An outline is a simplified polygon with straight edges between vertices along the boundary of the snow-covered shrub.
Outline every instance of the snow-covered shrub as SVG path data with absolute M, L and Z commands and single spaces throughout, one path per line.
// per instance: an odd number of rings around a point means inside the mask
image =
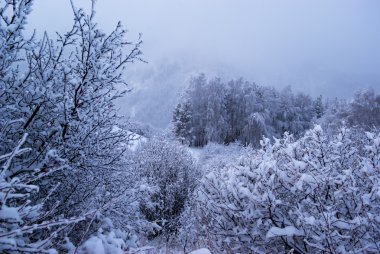
M 26 156 L 30 151 L 30 149 L 22 147 L 26 140 L 27 135 L 25 134 L 14 149 L 8 153 L 0 156 L 1 169 L 0 170 L 0 253 L 57 253 L 52 247 L 62 231 L 69 225 L 80 221 L 86 219 L 87 215 L 79 217 L 73 217 L 69 219 L 59 218 L 55 218 L 52 220 L 47 219 L 53 210 L 44 212 L 42 208 L 49 196 L 35 202 L 32 201 L 32 196 L 39 192 L 39 186 L 33 184 L 40 178 L 50 174 L 60 169 L 56 165 L 58 159 L 58 164 L 62 164 L 62 160 L 56 157 L 54 151 L 48 152 L 45 158 L 45 165 L 51 166 L 44 169 L 38 169 L 30 170 L 25 167 Z M 50 194 L 55 190 L 50 189 Z
M 217 252 L 237 253 L 277 253 L 287 251 L 294 251 L 294 253 L 342 253 L 379 252 L 380 237 L 380 221 L 378 216 L 380 207 L 380 135 L 372 133 L 358 136 L 356 132 L 343 128 L 334 136 L 327 136 L 318 125 L 297 141 L 288 135 L 272 144 L 267 140 L 262 141 L 262 148 L 250 156 L 242 159 L 236 164 L 208 174 L 202 181 L 200 188 L 196 192 L 195 200 L 198 204 L 194 208 L 200 225 L 205 229 L 193 237 L 203 238 Z
M 140 177 L 140 181 L 149 188 L 154 190 L 150 196 L 149 200 L 142 203 L 140 208 L 147 220 L 157 224 L 157 229 L 150 233 L 150 236 L 155 236 L 162 233 L 167 234 L 172 234 L 176 232 L 178 228 L 178 221 L 185 204 L 193 190 L 196 184 L 199 173 L 197 166 L 192 157 L 185 147 L 175 142 L 169 142 L 160 137 L 156 137 L 144 143 L 136 150 L 134 158 L 135 167 L 135 171 Z

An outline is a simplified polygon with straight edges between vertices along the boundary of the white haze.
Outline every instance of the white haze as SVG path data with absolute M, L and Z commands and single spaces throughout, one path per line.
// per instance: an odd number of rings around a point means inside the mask
M 380 0 L 358 0 L 280 1 L 269 0 L 263 1 L 239 0 L 97 0 L 97 19 L 101 28 L 110 31 L 120 19 L 129 32 L 130 39 L 135 40 L 140 32 L 143 33 L 143 44 L 144 58 L 149 64 L 138 63 L 132 66 L 126 75 L 134 91 L 119 102 L 122 112 L 142 122 L 151 124 L 158 127 L 165 127 L 170 122 L 171 114 L 179 93 L 186 84 L 190 75 L 204 71 L 208 76 L 219 75 L 225 79 L 243 77 L 247 80 L 280 88 L 291 84 L 294 90 L 309 93 L 314 96 L 321 94 L 327 97 L 350 97 L 355 90 L 371 87 L 380 92 Z M 29 22 L 30 28 L 37 28 L 38 34 L 45 30 L 50 33 L 67 30 L 72 23 L 71 7 L 68 1 L 37 0 Z M 89 0 L 74 1 L 79 7 L 90 8 Z

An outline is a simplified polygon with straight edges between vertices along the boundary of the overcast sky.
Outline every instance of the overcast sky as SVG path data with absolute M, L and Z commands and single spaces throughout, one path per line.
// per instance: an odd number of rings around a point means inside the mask
M 350 97 L 355 89 L 371 87 L 380 92 L 380 0 L 346 0 L 284 1 L 264 0 L 260 1 L 248 0 L 97 0 L 97 20 L 101 28 L 109 32 L 120 19 L 129 32 L 130 40 L 136 38 L 139 32 L 143 33 L 143 44 L 144 57 L 150 64 L 138 64 L 132 67 L 130 75 L 131 79 L 140 90 L 152 86 L 151 82 L 159 82 L 156 87 L 175 87 L 175 82 L 184 82 L 190 73 L 203 72 L 221 75 L 226 78 L 241 76 L 248 80 L 267 85 L 279 87 L 291 85 L 294 89 L 317 95 Z M 45 30 L 50 32 L 68 30 L 73 21 L 69 1 L 47 0 L 36 0 L 29 24 L 41 32 Z M 89 8 L 89 1 L 84 0 L 75 1 L 79 7 Z

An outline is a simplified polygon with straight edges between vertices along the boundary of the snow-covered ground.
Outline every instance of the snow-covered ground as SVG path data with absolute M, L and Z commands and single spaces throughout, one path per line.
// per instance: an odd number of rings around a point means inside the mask
M 186 254 L 183 251 L 169 248 L 164 247 L 160 247 L 144 246 L 146 247 L 142 247 L 130 250 L 131 251 L 126 252 L 126 254 Z M 211 254 L 211 252 L 206 248 L 201 248 L 190 252 L 189 254 Z
M 204 248 L 203 248 L 196 250 L 189 253 L 190 254 L 211 254 L 211 253 L 208 249 Z
M 130 138 L 131 141 L 128 143 L 128 147 L 133 151 L 135 151 L 137 149 L 138 145 L 142 143 L 147 141 L 147 138 L 138 134 L 131 132 L 129 132 Z
M 189 147 L 188 149 L 191 154 L 196 161 L 199 162 L 200 159 L 203 154 L 203 149 L 199 147 Z

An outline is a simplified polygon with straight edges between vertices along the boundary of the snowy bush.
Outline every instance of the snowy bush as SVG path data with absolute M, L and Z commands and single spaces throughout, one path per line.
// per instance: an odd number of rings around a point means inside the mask
M 275 253 L 289 251 L 296 253 L 336 253 L 379 252 L 380 221 L 378 217 L 380 200 L 379 184 L 380 156 L 380 135 L 372 133 L 358 136 L 344 127 L 336 136 L 327 136 L 318 125 L 296 142 L 288 135 L 272 144 L 267 140 L 262 141 L 262 148 L 250 156 L 242 159 L 239 163 L 211 173 L 204 178 L 196 194 L 198 223 L 205 225 L 203 232 L 199 232 L 198 237 L 205 239 L 215 251 L 250 253 Z
M 50 197 L 47 196 L 37 202 L 32 202 L 32 196 L 39 191 L 39 186 L 33 184 L 40 178 L 60 169 L 56 167 L 51 167 L 47 170 L 43 171 L 41 169 L 27 170 L 25 167 L 25 154 L 29 153 L 30 149 L 22 147 L 26 140 L 27 135 L 25 134 L 14 149 L 8 153 L 0 156 L 1 169 L 0 170 L 0 253 L 56 253 L 52 246 L 58 235 L 70 225 L 86 219 L 89 214 L 78 217 L 73 217 L 69 219 L 59 218 L 48 220 L 47 218 L 52 211 L 44 212 L 42 208 L 45 201 Z M 45 158 L 45 163 L 51 165 L 56 163 L 57 158 L 53 156 L 54 151 L 50 151 Z M 44 231 L 49 233 L 41 234 Z M 49 237 L 41 237 L 45 235 Z M 52 188 L 51 192 L 55 191 Z
M 142 144 L 136 151 L 134 158 L 135 164 L 135 172 L 140 175 L 140 180 L 144 185 L 153 190 L 148 200 L 141 204 L 141 212 L 145 215 L 146 219 L 156 224 L 157 228 L 149 235 L 154 236 L 162 233 L 166 235 L 174 234 L 178 230 L 179 217 L 189 196 L 192 192 L 196 183 L 199 173 L 196 165 L 191 155 L 184 147 L 179 144 L 170 142 L 158 137 L 157 137 Z

